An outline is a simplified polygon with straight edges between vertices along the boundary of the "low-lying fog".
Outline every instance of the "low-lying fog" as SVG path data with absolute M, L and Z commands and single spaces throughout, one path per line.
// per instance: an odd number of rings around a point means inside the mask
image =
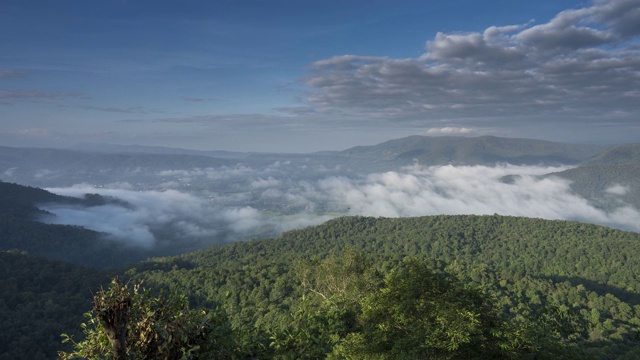
M 54 193 L 79 197 L 87 193 L 96 193 L 124 201 L 99 206 L 79 208 L 53 204 L 43 205 L 43 209 L 53 213 L 44 220 L 52 223 L 78 225 L 110 234 L 114 240 L 146 247 L 183 241 L 192 243 L 196 241 L 204 245 L 276 235 L 282 231 L 318 224 L 336 216 L 357 215 L 390 217 L 444 214 L 496 214 L 552 219 L 574 220 L 605 225 L 640 232 L 640 212 L 622 201 L 626 188 L 620 185 L 609 188 L 607 193 L 620 204 L 611 212 L 599 209 L 572 192 L 568 181 L 543 175 L 568 169 L 565 167 L 517 166 L 512 165 L 488 166 L 411 166 L 395 171 L 358 176 L 335 172 L 305 177 L 299 175 L 303 170 L 283 161 L 259 169 L 243 166 L 185 170 L 167 170 L 156 173 L 153 182 L 147 181 L 143 184 L 127 181 L 96 186 L 84 184 L 46 189 Z

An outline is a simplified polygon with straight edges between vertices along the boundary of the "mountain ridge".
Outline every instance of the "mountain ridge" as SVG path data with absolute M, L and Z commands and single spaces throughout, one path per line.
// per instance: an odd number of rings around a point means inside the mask
M 496 136 L 466 137 L 432 137 L 416 135 L 392 140 L 371 146 L 359 146 L 339 152 L 346 156 L 354 156 L 366 159 L 376 156 L 386 160 L 395 160 L 402 159 L 411 161 L 415 160 L 424 165 L 485 165 L 506 162 L 516 165 L 535 165 L 541 163 L 571 165 L 586 161 L 601 153 L 606 148 L 600 145 L 566 144 L 540 140 L 494 137 Z

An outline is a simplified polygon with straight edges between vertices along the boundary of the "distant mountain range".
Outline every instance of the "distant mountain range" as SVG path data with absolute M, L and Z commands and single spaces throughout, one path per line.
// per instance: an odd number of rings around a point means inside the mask
M 220 151 L 202 151 L 176 148 L 156 146 L 126 145 L 121 145 L 105 143 L 80 143 L 69 148 L 68 150 L 87 152 L 108 153 L 114 153 L 118 154 L 125 153 L 142 153 L 159 155 L 172 154 L 192 155 L 201 156 L 206 156 L 218 158 L 243 158 L 249 155 L 251 153 L 240 152 Z
M 340 152 L 343 156 L 371 162 L 390 162 L 407 165 L 416 162 L 426 166 L 437 165 L 493 165 L 497 163 L 510 163 L 516 165 L 554 165 L 563 164 L 568 165 L 577 164 L 591 159 L 604 151 L 605 147 L 593 145 L 564 144 L 538 140 L 505 138 L 486 136 L 472 138 L 456 137 L 439 137 L 411 136 L 404 138 L 385 142 L 377 145 L 356 147 Z
M 307 154 L 274 154 L 215 151 L 198 151 L 160 147 L 128 146 L 101 144 L 82 144 L 66 150 L 56 149 L 0 147 L 0 174 L 16 169 L 34 174 L 43 169 L 59 169 L 67 171 L 69 176 L 76 172 L 86 176 L 93 172 L 118 171 L 135 169 L 146 170 L 205 168 L 234 165 L 240 162 L 252 165 L 281 160 L 298 161 L 304 159 L 314 164 L 329 166 L 338 165 L 349 166 L 358 171 L 387 171 L 415 163 L 427 166 L 438 165 L 493 165 L 497 163 L 509 163 L 519 165 L 556 165 L 560 164 L 573 165 L 595 159 L 606 151 L 606 147 L 595 145 L 564 144 L 537 140 L 503 138 L 487 136 L 473 138 L 412 136 L 371 146 L 360 146 L 342 151 L 329 151 Z M 623 154 L 612 155 L 620 158 Z

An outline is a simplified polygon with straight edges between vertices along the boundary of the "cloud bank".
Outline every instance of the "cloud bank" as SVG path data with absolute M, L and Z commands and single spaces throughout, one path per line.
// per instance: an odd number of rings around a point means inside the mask
M 213 236 L 216 232 L 206 226 L 206 205 L 204 201 L 192 195 L 173 190 L 157 191 L 135 191 L 124 189 L 97 189 L 89 185 L 82 184 L 67 188 L 49 188 L 48 191 L 65 196 L 82 197 L 89 193 L 94 193 L 124 201 L 131 206 L 125 206 L 117 203 L 88 207 L 71 206 L 58 204 L 47 204 L 39 207 L 55 215 L 44 219 L 47 223 L 77 225 L 101 232 L 108 233 L 111 238 L 133 245 L 148 247 L 156 245 L 156 238 L 153 231 L 169 226 L 176 236 L 194 237 Z
M 599 224 L 637 231 L 640 230 L 640 212 L 627 204 L 610 212 L 596 208 L 585 199 L 572 192 L 568 181 L 560 178 L 539 177 L 542 175 L 562 170 L 561 168 L 512 166 L 512 164 L 494 167 L 478 166 L 463 166 L 415 167 L 407 168 L 402 172 L 391 172 L 369 175 L 362 179 L 356 180 L 347 178 L 335 177 L 320 181 L 319 186 L 335 201 L 339 201 L 353 214 L 389 217 L 414 216 L 444 214 L 495 214 L 549 219 L 572 220 Z M 624 195 L 617 186 L 610 194 Z
M 489 27 L 480 32 L 456 33 L 437 33 L 434 38 L 426 42 L 425 52 L 417 58 L 396 58 L 372 56 L 342 55 L 314 62 L 312 73 L 303 81 L 312 91 L 306 102 L 310 112 L 346 117 L 369 122 L 376 119 L 399 121 L 416 126 L 453 128 L 555 125 L 559 122 L 574 128 L 581 125 L 634 125 L 640 108 L 640 50 L 638 38 L 640 34 L 640 3 L 636 0 L 597 0 L 587 7 L 562 11 L 548 22 L 539 24 L 533 21 L 523 24 Z
M 598 208 L 573 192 L 568 180 L 544 175 L 565 170 L 567 167 L 518 166 L 510 165 L 489 166 L 412 166 L 393 171 L 351 177 L 327 174 L 305 179 L 295 177 L 301 169 L 297 165 L 278 163 L 255 169 L 247 166 L 187 171 L 163 171 L 155 188 L 171 184 L 176 190 L 139 190 L 129 183 L 113 183 L 111 188 L 78 185 L 67 188 L 52 188 L 48 190 L 58 194 L 80 197 L 87 193 L 96 193 L 121 200 L 127 204 L 115 203 L 92 207 L 78 207 L 50 204 L 41 207 L 55 215 L 45 220 L 52 223 L 78 225 L 110 234 L 110 238 L 124 243 L 148 248 L 157 245 L 188 246 L 197 242 L 202 246 L 277 235 L 283 231 L 315 225 L 338 216 L 353 215 L 392 217 L 449 214 L 495 214 L 549 219 L 572 220 L 603 225 L 640 232 L 640 212 L 624 202 L 627 188 L 616 184 L 607 189 L 608 195 L 614 197 L 618 207 L 606 210 Z
M 188 247 L 193 245 L 202 246 L 276 235 L 284 231 L 317 224 L 329 220 L 332 216 L 314 214 L 310 213 L 276 214 L 258 210 L 254 207 L 241 204 L 251 200 L 251 194 L 241 194 L 213 195 L 209 192 L 201 193 L 201 197 L 183 191 L 173 190 L 133 190 L 129 183 L 111 184 L 120 188 L 97 188 L 83 183 L 66 188 L 47 188 L 48 191 L 61 195 L 81 198 L 86 194 L 99 194 L 106 197 L 119 200 L 103 205 L 89 207 L 64 204 L 43 204 L 38 207 L 53 215 L 43 217 L 43 221 L 48 223 L 80 226 L 106 234 L 107 238 L 127 245 L 148 248 L 159 246 Z M 271 181 L 262 182 L 258 179 L 259 189 L 264 189 L 265 184 L 278 184 Z M 237 175 L 233 169 L 227 169 L 230 173 L 225 175 L 230 176 Z M 207 172 L 197 172 L 205 177 Z M 287 200 L 293 200 L 292 196 L 287 195 Z M 208 199 L 203 198 L 208 193 Z

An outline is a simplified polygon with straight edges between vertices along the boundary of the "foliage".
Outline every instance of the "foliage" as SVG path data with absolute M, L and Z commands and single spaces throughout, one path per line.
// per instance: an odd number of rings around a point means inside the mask
M 453 277 L 435 273 L 425 263 L 413 260 L 404 267 L 389 273 L 382 288 L 363 299 L 361 320 L 363 331 L 350 338 L 349 345 L 341 347 L 348 358 L 361 358 L 373 355 L 377 358 L 473 358 L 477 357 L 496 358 L 502 354 L 499 346 L 502 324 L 497 312 L 491 304 L 491 299 L 478 290 L 464 286 Z
M 495 216 L 435 216 L 416 218 L 392 219 L 357 217 L 336 219 L 319 226 L 288 232 L 275 239 L 231 244 L 176 257 L 152 259 L 128 270 L 124 276 L 163 292 L 146 295 L 150 298 L 161 298 L 164 305 L 175 292 L 193 309 L 217 309 L 205 312 L 215 319 L 213 335 L 208 337 L 223 354 L 220 358 L 301 358 L 390 357 L 403 341 L 412 346 L 432 346 L 434 356 L 467 358 L 484 351 L 497 357 L 536 358 L 637 358 L 640 341 L 640 235 L 581 223 Z M 66 264 L 49 262 L 17 252 L 0 252 L 0 264 L 5 271 L 0 279 L 0 321 L 5 326 L 0 344 L 0 359 L 44 359 L 52 357 L 51 348 L 60 332 L 71 333 L 81 321 L 76 309 L 90 308 L 89 289 L 97 287 L 103 274 Z M 434 327 L 437 322 L 407 322 L 404 327 L 414 332 L 374 331 L 379 324 L 404 324 L 404 308 L 391 306 L 397 302 L 408 304 L 430 304 L 435 301 L 432 307 L 454 321 L 461 335 L 447 347 L 445 330 Z M 435 278 L 424 275 L 423 284 L 442 284 L 426 292 L 392 291 L 410 286 L 403 283 L 413 261 L 420 265 L 414 273 L 431 272 Z M 485 317 L 462 316 L 428 296 L 432 293 L 442 297 L 458 294 L 453 301 L 461 299 L 460 308 Z M 84 330 L 100 328 L 99 320 L 93 312 Z M 413 336 L 428 327 L 435 338 L 428 340 Z M 132 299 L 145 296 L 141 289 Z M 476 346 L 481 338 L 486 347 Z
M 189 359 L 200 358 L 205 359 L 228 358 L 233 348 L 229 343 L 230 331 L 225 316 L 219 313 L 202 310 L 190 310 L 187 298 L 175 292 L 153 296 L 146 290 L 137 285 L 131 291 L 127 284 L 122 285 L 116 277 L 107 290 L 101 289 L 94 297 L 94 310 L 84 315 L 89 319 L 82 326 L 85 336 L 83 341 L 74 343 L 75 352 L 60 352 L 60 359 L 86 358 L 91 359 Z M 63 334 L 64 342 L 73 341 L 70 336 Z
M 82 312 L 77 309 L 87 309 L 91 303 L 89 290 L 98 286 L 105 276 L 97 271 L 61 262 L 48 260 L 17 251 L 0 251 L 0 346 L 0 360 L 29 359 L 36 360 L 53 358 L 60 347 L 59 334 L 65 331 L 74 333 L 78 323 L 82 321 Z
M 380 288 L 384 275 L 404 267 L 407 258 L 417 258 L 435 271 L 455 275 L 461 284 L 479 287 L 494 300 L 499 314 L 505 319 L 508 333 L 520 334 L 503 345 L 539 356 L 542 349 L 533 345 L 547 342 L 550 354 L 583 348 L 588 355 L 599 358 L 630 356 L 640 344 L 637 334 L 640 324 L 640 234 L 573 222 L 494 216 L 430 216 L 426 217 L 393 219 L 358 217 L 339 218 L 315 227 L 287 232 L 276 239 L 229 244 L 177 257 L 154 259 L 129 270 L 128 275 L 154 286 L 181 289 L 200 307 L 220 305 L 228 315 L 241 348 L 261 349 L 263 357 L 280 356 L 284 358 L 304 343 L 304 332 L 319 342 L 318 348 L 333 348 L 362 323 L 362 301 Z M 529 330 L 563 323 L 554 318 L 547 325 L 539 314 L 554 313 L 555 307 L 577 330 L 570 335 L 562 330 L 535 332 Z M 259 334 L 254 342 L 246 333 Z M 367 254 L 365 259 L 351 260 L 363 254 Z M 268 346 L 272 341 L 279 350 Z M 318 324 L 334 324 L 327 328 Z
M 342 292 L 321 292 L 311 289 L 294 308 L 286 324 L 275 327 L 271 332 L 272 359 L 311 359 L 324 358 L 347 359 L 478 359 L 525 358 L 529 356 L 541 359 L 570 358 L 585 358 L 586 354 L 573 344 L 584 328 L 573 316 L 550 306 L 533 307 L 523 302 L 519 313 L 503 313 L 492 295 L 475 286 L 464 283 L 452 275 L 436 271 L 424 260 L 409 258 L 387 274 L 383 281 L 374 282 L 375 286 L 360 286 L 358 297 Z M 321 262 L 313 261 L 311 266 L 325 274 L 340 273 L 351 265 L 354 258 L 367 259 L 362 255 L 348 249 L 344 255 L 333 254 Z M 353 283 L 363 282 L 367 270 L 350 276 Z

